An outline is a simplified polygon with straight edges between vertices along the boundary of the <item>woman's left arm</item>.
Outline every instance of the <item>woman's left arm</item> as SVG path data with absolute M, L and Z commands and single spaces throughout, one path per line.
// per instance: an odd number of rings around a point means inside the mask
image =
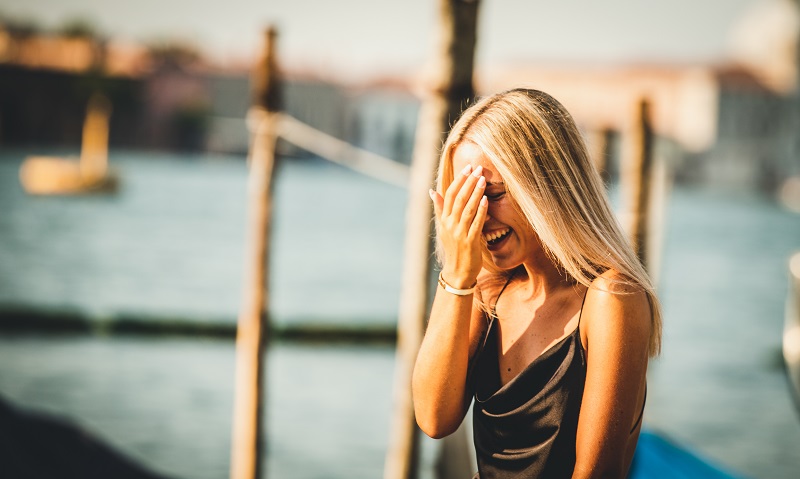
M 587 374 L 577 432 L 576 461 L 573 478 L 624 478 L 632 457 L 632 450 L 628 448 L 632 428 L 643 407 L 651 323 L 651 308 L 646 294 L 632 286 L 618 282 L 619 276 L 608 272 L 593 282 L 587 293 L 581 319 L 581 332 L 585 341 L 587 356 Z

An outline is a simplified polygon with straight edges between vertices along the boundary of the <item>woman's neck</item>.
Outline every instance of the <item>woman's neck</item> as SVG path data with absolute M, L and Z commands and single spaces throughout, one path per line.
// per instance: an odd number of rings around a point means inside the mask
M 522 264 L 514 273 L 515 279 L 521 280 L 521 287 L 529 292 L 530 298 L 534 298 L 542 296 L 546 297 L 555 292 L 567 286 L 571 286 L 575 283 L 564 271 L 560 269 L 544 254 Z

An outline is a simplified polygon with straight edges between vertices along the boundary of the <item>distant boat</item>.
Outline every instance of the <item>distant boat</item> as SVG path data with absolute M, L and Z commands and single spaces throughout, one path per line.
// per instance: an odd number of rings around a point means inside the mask
M 108 136 L 111 105 L 108 99 L 100 94 L 95 94 L 90 99 L 84 124 L 80 158 L 68 157 L 30 156 L 25 159 L 20 169 L 20 180 L 25 191 L 30 194 L 39 195 L 71 195 L 91 193 L 107 193 L 116 191 L 118 184 L 118 176 L 108 168 Z

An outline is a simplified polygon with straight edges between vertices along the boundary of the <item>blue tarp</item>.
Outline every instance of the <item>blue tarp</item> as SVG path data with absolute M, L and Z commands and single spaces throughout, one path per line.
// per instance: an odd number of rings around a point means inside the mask
M 702 458 L 683 447 L 653 431 L 646 430 L 641 432 L 628 479 L 745 479 L 745 477 L 726 471 Z

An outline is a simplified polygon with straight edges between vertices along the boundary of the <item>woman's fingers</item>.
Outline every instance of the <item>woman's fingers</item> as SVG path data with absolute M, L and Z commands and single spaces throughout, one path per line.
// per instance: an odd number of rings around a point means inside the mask
M 442 214 L 445 216 L 449 216 L 451 212 L 456 196 L 469 177 L 471 171 L 471 165 L 467 165 L 462 171 L 454 176 L 453 180 L 446 190 L 443 193 L 443 203 Z
M 479 201 L 476 215 L 469 229 L 468 238 L 473 241 L 482 234 L 483 227 L 488 211 L 488 200 L 486 196 L 482 195 Z
M 465 208 L 477 189 L 483 190 L 485 186 L 485 180 L 481 181 L 483 169 L 481 165 L 472 170 L 472 174 L 468 176 L 458 190 L 450 210 L 450 214 L 458 221 L 462 218 Z M 481 186 L 477 186 L 480 181 Z M 474 215 L 474 210 L 472 214 Z
M 451 214 L 456 198 L 464 185 L 468 183 L 469 178 L 471 178 L 470 173 L 472 169 L 471 165 L 467 165 L 459 174 L 456 174 L 452 182 L 445 192 L 444 199 L 443 215 L 448 216 Z
M 460 218 L 460 222 L 462 223 L 464 231 L 469 231 L 471 225 L 478 210 L 479 204 L 483 195 L 486 184 L 486 179 L 481 175 L 477 180 L 473 189 L 463 208 Z M 474 170 L 479 172 L 479 169 Z
M 486 179 L 482 176 L 483 168 L 479 166 L 473 170 L 469 164 L 453 180 L 444 193 L 444 196 L 433 190 L 429 190 L 437 220 L 437 230 L 445 251 L 445 255 L 463 275 L 477 275 L 481 260 L 479 239 L 488 213 L 488 202 L 484 194 Z

